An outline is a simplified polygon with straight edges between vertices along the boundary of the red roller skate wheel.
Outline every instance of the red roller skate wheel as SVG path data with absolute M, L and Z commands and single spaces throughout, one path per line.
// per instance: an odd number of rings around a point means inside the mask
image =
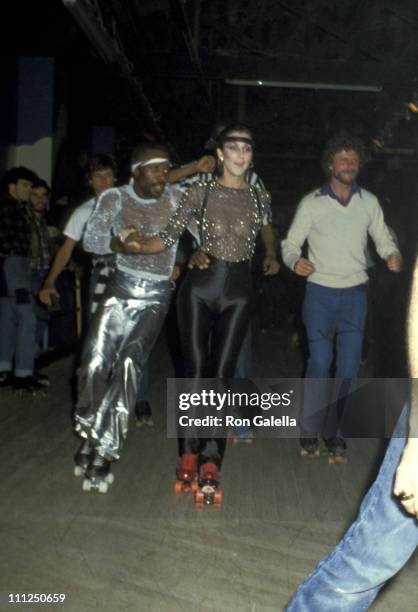
M 198 488 L 195 493 L 195 503 L 198 504 L 202 504 L 203 506 L 204 499 L 204 495 Z
M 175 481 L 173 489 L 175 495 L 178 495 L 182 493 L 184 489 L 183 488 L 183 483 L 180 481 Z
M 222 492 L 220 491 L 216 491 L 214 494 L 214 505 L 219 504 L 219 506 L 221 505 L 222 501 Z

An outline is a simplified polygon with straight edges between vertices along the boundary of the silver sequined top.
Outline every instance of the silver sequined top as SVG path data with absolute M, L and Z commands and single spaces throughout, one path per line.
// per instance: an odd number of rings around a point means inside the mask
M 86 227 L 83 243 L 85 249 L 98 255 L 112 253 L 110 246 L 111 239 L 124 229 L 131 226 L 141 230 L 146 238 L 157 234 L 165 227 L 172 216 L 183 193 L 177 186 L 167 186 L 159 199 L 142 199 L 135 192 L 132 185 L 127 185 L 122 187 L 109 189 L 101 195 Z M 144 254 L 132 254 L 116 253 L 116 267 L 121 270 L 137 277 L 153 280 L 161 280 L 170 278 L 175 258 L 177 244 L 175 239 L 167 250 L 154 255 Z
M 228 188 L 214 181 L 210 183 L 196 183 L 185 193 L 174 215 L 160 236 L 164 243 L 168 247 L 175 243 L 187 225 L 194 236 L 197 232 L 202 238 L 201 245 L 205 252 L 219 259 L 235 262 L 251 259 L 254 252 L 256 237 L 262 226 L 271 222 L 270 194 L 266 191 L 261 191 L 249 186 L 243 189 Z M 208 188 L 208 194 L 206 208 L 203 212 L 205 193 Z

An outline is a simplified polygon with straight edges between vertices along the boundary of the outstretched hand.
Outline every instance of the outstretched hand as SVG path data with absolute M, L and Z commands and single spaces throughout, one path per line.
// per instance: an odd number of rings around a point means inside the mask
M 210 259 L 203 250 L 199 249 L 194 252 L 187 263 L 187 267 L 190 269 L 197 267 L 202 270 L 208 268 L 210 263 Z

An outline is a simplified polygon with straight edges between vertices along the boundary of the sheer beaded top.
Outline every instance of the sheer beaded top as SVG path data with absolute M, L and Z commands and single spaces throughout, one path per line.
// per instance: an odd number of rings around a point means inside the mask
M 186 227 L 190 225 L 190 230 L 194 235 L 193 226 L 197 226 L 197 230 L 203 250 L 216 258 L 232 262 L 244 261 L 252 258 L 254 251 L 256 237 L 262 225 L 271 223 L 270 195 L 267 191 L 259 190 L 249 186 L 243 189 L 237 189 L 225 187 L 216 181 L 208 183 L 196 183 L 184 194 L 176 211 L 160 236 L 164 243 L 168 247 L 175 243 Z
M 97 255 L 103 255 L 112 253 L 110 244 L 112 237 L 118 235 L 120 231 L 128 227 L 133 227 L 142 231 L 146 238 L 156 234 L 166 226 L 173 214 L 182 195 L 182 191 L 177 187 L 172 185 L 166 186 L 160 198 L 156 199 L 142 199 L 136 193 L 132 185 L 127 185 L 117 188 L 109 189 L 101 195 L 95 209 L 88 222 L 84 236 L 83 243 L 85 249 Z M 166 279 L 170 277 L 176 254 L 176 241 L 173 241 L 170 248 L 161 253 L 153 254 L 134 254 L 116 253 L 116 268 L 141 278 L 160 279 Z

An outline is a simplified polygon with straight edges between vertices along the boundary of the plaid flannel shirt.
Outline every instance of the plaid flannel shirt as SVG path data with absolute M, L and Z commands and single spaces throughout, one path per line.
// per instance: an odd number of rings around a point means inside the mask
M 27 203 L 19 202 L 10 197 L 5 197 L 0 203 L 0 254 L 5 256 L 10 255 L 17 255 L 27 257 L 30 255 L 30 250 L 32 230 L 27 211 Z

